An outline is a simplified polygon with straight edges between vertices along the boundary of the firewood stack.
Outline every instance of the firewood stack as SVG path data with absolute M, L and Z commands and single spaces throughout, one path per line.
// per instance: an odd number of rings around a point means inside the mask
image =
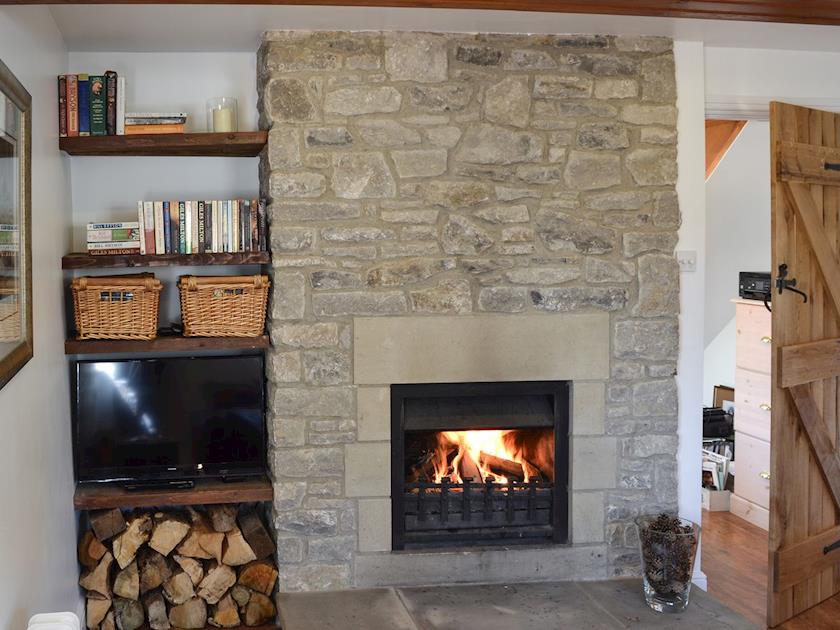
M 90 528 L 82 536 L 78 549 L 79 562 L 84 568 L 78 584 L 87 591 L 86 624 L 90 630 L 135 630 L 146 624 L 152 630 L 190 630 L 212 626 L 226 628 L 274 623 L 276 612 L 272 596 L 278 575 L 274 559 L 275 546 L 258 512 L 233 505 L 209 505 L 203 510 L 187 508 L 186 512 L 171 511 L 151 512 L 138 510 L 125 515 L 118 509 L 90 512 Z

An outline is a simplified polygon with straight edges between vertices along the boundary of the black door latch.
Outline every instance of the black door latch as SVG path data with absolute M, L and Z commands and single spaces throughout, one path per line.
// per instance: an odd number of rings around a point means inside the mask
M 779 265 L 778 273 L 775 284 L 779 294 L 780 294 L 786 289 L 800 295 L 803 299 L 804 304 L 808 302 L 808 296 L 802 291 L 796 288 L 797 281 L 795 278 L 787 279 L 788 272 L 788 268 L 787 264 L 783 263 Z

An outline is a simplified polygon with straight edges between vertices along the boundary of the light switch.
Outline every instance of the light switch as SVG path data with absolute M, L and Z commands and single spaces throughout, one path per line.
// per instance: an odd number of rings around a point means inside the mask
M 696 259 L 697 255 L 696 251 L 676 251 L 675 256 L 678 262 L 679 266 L 681 272 L 696 272 Z

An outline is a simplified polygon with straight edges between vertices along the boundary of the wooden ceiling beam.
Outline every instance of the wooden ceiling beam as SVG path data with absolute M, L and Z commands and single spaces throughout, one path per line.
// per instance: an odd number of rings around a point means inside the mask
M 175 0 L 167 3 L 156 0 L 0 0 L 0 4 L 11 5 L 56 4 L 61 5 L 109 4 L 154 4 L 287 5 L 373 7 L 431 8 L 499 10 L 618 15 L 733 20 L 830 25 L 840 25 L 840 2 L 836 0 L 728 0 L 724 1 L 704 0 L 246 0 Z

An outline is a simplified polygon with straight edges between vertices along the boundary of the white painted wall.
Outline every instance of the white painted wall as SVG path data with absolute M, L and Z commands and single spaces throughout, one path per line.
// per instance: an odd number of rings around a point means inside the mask
M 705 126 L 704 115 L 703 42 L 677 41 L 674 45 L 676 68 L 678 120 L 678 177 L 677 188 L 682 218 L 677 249 L 697 251 L 697 271 L 681 273 L 680 311 L 680 347 L 677 381 L 679 400 L 678 432 L 679 512 L 682 517 L 699 523 L 701 518 L 701 461 L 702 427 L 701 418 L 703 359 L 703 334 L 705 238 L 705 168 L 704 164 Z M 695 582 L 705 589 L 705 578 L 701 572 L 699 553 L 695 570 Z
M 706 184 L 706 236 L 707 252 L 706 263 L 704 380 L 703 393 L 704 404 L 711 405 L 713 386 L 720 384 L 734 387 L 735 357 L 735 305 L 730 301 L 738 296 L 738 272 L 743 271 L 770 271 L 770 178 L 769 123 L 762 121 L 749 121 Z
M 33 267 L 35 356 L 0 392 L 0 425 L 4 446 L 0 466 L 0 503 L 6 512 L 0 520 L 0 629 L 22 630 L 29 616 L 40 611 L 79 610 L 80 600 L 74 577 L 77 573 L 75 554 L 76 526 L 72 505 L 73 481 L 68 373 L 63 350 L 64 338 L 61 257 L 69 245 L 69 184 L 66 161 L 57 150 L 56 74 L 66 72 L 67 54 L 63 40 L 47 8 L 39 7 L 0 8 L 0 56 L 33 96 L 32 187 Z

